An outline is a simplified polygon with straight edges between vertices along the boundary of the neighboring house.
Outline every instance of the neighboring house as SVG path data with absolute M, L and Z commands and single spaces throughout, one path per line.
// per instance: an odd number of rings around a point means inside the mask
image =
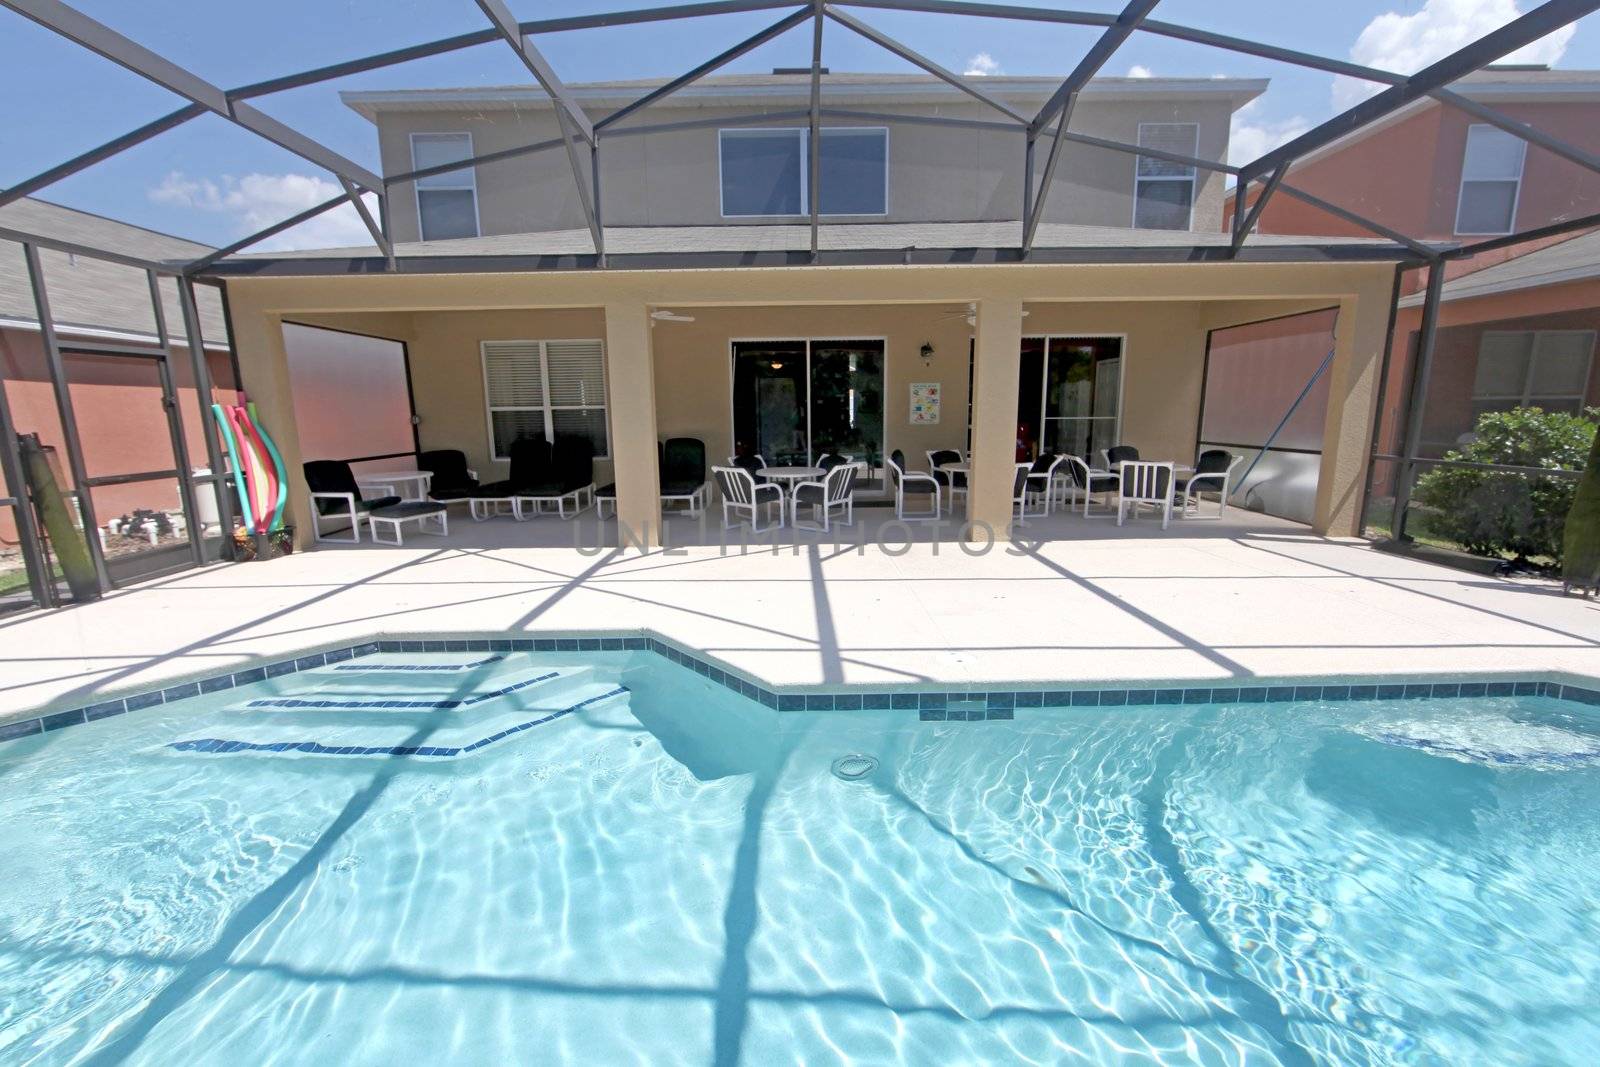
M 1420 456 L 1437 458 L 1460 442 L 1483 412 L 1525 406 L 1574 413 L 1586 407 L 1600 407 L 1600 376 L 1596 367 L 1596 337 L 1600 330 L 1600 233 L 1590 232 L 1445 282 L 1442 289 L 1433 367 L 1420 435 Z M 1420 324 L 1422 296 L 1416 293 L 1402 299 L 1398 313 L 1396 364 L 1407 370 Z M 1388 402 L 1379 451 L 1396 454 L 1402 446 L 1400 420 L 1386 413 L 1404 408 L 1404 397 Z M 1413 338 L 1412 347 L 1398 348 L 1404 338 Z
M 808 145 L 809 73 L 708 77 L 609 129 L 602 145 L 601 214 L 607 226 L 703 226 L 797 221 L 810 213 Z M 818 210 L 832 222 L 933 223 L 1015 220 L 1019 216 L 1024 158 L 1016 132 L 994 128 L 1001 115 L 931 75 L 828 74 L 822 78 L 821 193 Z M 399 185 L 392 191 L 391 232 L 397 241 L 438 240 L 582 228 L 585 223 L 567 159 L 561 151 L 512 157 Z M 344 92 L 344 102 L 377 125 L 384 173 L 389 176 L 524 146 L 560 136 L 548 97 L 531 87 Z M 1044 217 L 1050 223 L 1218 232 L 1223 218 L 1223 174 L 1076 144 L 1065 154 Z M 1084 90 L 1071 117 L 1073 132 L 1214 160 L 1226 160 L 1232 114 L 1266 89 L 1265 79 L 1099 78 Z M 571 85 L 572 95 L 596 122 L 662 84 L 659 80 Z M 990 77 L 974 83 L 1023 114 L 1036 112 L 1060 83 L 1053 77 Z M 630 125 L 694 123 L 668 132 L 629 135 Z M 918 124 L 918 117 L 970 119 L 971 129 Z M 829 117 L 829 108 L 873 114 L 873 119 Z M 1034 169 L 1043 174 L 1043 142 Z
M 1292 167 L 1289 180 L 1298 186 L 1422 242 L 1467 244 L 1600 211 L 1600 176 L 1432 98 L 1424 98 L 1307 156 Z M 1452 85 L 1454 91 L 1586 151 L 1600 153 L 1600 71 L 1517 66 L 1487 68 Z M 1267 202 L 1255 231 L 1262 234 L 1366 235 L 1368 231 L 1281 193 Z M 1464 273 L 1530 250 L 1526 247 L 1457 264 L 1454 271 Z M 1231 200 L 1224 213 L 1232 218 Z
M 145 270 L 43 249 L 38 255 L 48 288 L 51 317 L 61 352 L 68 397 L 76 418 L 97 521 L 101 527 L 139 508 L 181 515 L 174 444 L 163 399 L 162 350 Z M 18 434 L 37 434 L 54 459 L 64 484 L 70 485 L 59 411 L 22 247 L 0 239 L 0 385 Z M 195 259 L 212 251 L 207 246 L 39 200 L 25 199 L 0 207 L 0 227 L 156 261 Z M 190 467 L 205 467 L 207 452 L 176 286 L 168 279 L 161 284 L 163 316 L 173 352 L 171 395 L 176 402 Z M 221 300 L 214 287 L 199 286 L 196 299 L 216 400 L 232 398 L 236 380 Z M 0 571 L 17 546 L 18 532 L 11 506 L 0 506 Z M 215 523 L 215 509 L 202 504 L 201 524 Z M 0 498 L 19 496 L 16 487 L 0 485 Z
M 1436 460 L 1470 436 L 1481 413 L 1524 406 L 1571 412 L 1600 402 L 1600 374 L 1596 373 L 1595 339 L 1600 317 L 1600 235 L 1564 235 L 1525 242 L 1448 264 L 1417 455 Z M 1468 244 L 1600 212 L 1600 176 L 1429 97 L 1309 155 L 1289 172 L 1292 183 L 1422 241 L 1440 244 Z M 1506 66 L 1487 68 L 1452 86 L 1456 91 L 1590 153 L 1600 153 L 1600 71 Z M 1405 275 L 1376 441 L 1378 455 L 1402 455 L 1426 270 Z M 1263 209 L 1256 233 L 1357 235 L 1363 230 L 1279 192 Z M 1372 483 L 1375 497 L 1392 494 L 1397 465 L 1378 463 Z

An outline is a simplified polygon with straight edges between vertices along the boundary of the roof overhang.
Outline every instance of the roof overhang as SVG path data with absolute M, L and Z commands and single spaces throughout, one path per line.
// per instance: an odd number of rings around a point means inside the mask
M 204 273 L 221 277 L 319 277 L 349 275 L 405 275 L 544 272 L 585 270 L 640 271 L 872 266 L 1097 265 L 1139 264 L 1420 262 L 1411 250 L 1391 243 L 1369 243 L 1246 245 L 1233 255 L 1227 245 L 1181 246 L 1035 248 L 1025 256 L 1016 248 L 929 248 L 879 249 L 789 250 L 608 253 L 603 268 L 594 254 L 464 255 L 414 255 L 397 257 L 392 267 L 382 255 L 339 257 L 254 256 L 222 260 Z
M 500 86 L 462 89 L 415 89 L 344 91 L 339 95 L 345 104 L 375 124 L 380 112 L 526 111 L 550 108 L 550 96 L 536 87 Z M 1083 97 L 1109 101 L 1170 97 L 1187 100 L 1199 97 L 1226 101 L 1236 110 L 1267 91 L 1268 79 L 1154 78 L 1106 78 L 1094 80 L 1084 89 Z M 808 77 L 708 79 L 682 88 L 671 97 L 671 107 L 733 107 L 802 106 L 809 103 L 809 78 Z M 832 103 L 889 104 L 947 104 L 968 100 L 954 88 L 933 78 L 903 77 L 878 80 L 822 81 L 822 98 Z M 567 86 L 575 99 L 598 110 L 621 108 L 665 83 L 659 79 L 626 83 Z M 1059 78 L 989 77 L 970 79 L 991 96 L 1015 102 L 1043 102 L 1059 84 Z

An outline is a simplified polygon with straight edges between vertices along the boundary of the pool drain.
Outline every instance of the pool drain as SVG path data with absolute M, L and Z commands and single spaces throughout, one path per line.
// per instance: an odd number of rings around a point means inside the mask
M 857 781 L 865 777 L 878 767 L 878 762 L 875 758 L 861 754 L 849 754 L 836 759 L 832 764 L 832 773 L 843 781 Z

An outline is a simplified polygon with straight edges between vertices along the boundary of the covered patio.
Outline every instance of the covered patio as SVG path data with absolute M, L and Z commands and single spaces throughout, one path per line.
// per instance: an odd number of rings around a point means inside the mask
M 1222 529 L 1289 528 L 1343 536 L 1356 533 L 1378 374 L 1386 344 L 1395 273 L 1390 246 L 1373 243 L 1368 258 L 1298 249 L 1290 262 L 1083 264 L 619 271 L 593 275 L 499 271 L 375 277 L 325 276 L 314 262 L 274 261 L 255 277 L 243 258 L 228 285 L 240 371 L 290 470 L 289 506 L 302 547 L 311 543 L 301 465 L 312 459 L 362 459 L 380 447 L 327 454 L 322 413 L 308 413 L 285 323 L 402 343 L 418 450 L 458 449 L 485 484 L 508 477 L 506 438 L 545 425 L 502 420 L 542 416 L 498 407 L 488 359 L 494 345 L 592 342 L 604 353 L 603 382 L 582 412 L 545 407 L 559 436 L 566 416 L 585 415 L 595 444 L 594 483 L 614 486 L 617 521 L 497 518 L 475 523 L 463 508 L 453 510 L 448 541 L 408 533 L 419 546 L 637 546 L 735 543 L 742 534 L 724 531 L 714 486 L 701 519 L 661 503 L 659 447 L 674 437 L 701 442 L 708 468 L 763 449 L 743 381 L 741 359 L 753 344 L 770 368 L 788 345 L 805 362 L 823 343 L 869 354 L 872 372 L 832 400 L 852 418 L 843 445 L 825 436 L 820 380 L 802 373 L 758 413 L 794 435 L 793 459 L 777 453 L 767 461 L 811 463 L 830 450 L 859 454 L 866 476 L 855 491 L 857 524 L 837 533 L 800 536 L 801 543 L 873 540 L 1081 540 L 1115 527 L 1104 496 L 1066 516 L 1059 498 L 1044 517 L 1038 504 L 1019 526 L 1013 500 L 1015 463 L 1043 453 L 1081 453 L 1097 468 L 1105 446 L 1131 443 L 1145 460 L 1191 466 L 1208 444 L 1202 421 L 1211 335 L 1239 325 L 1318 311 L 1337 324 L 1312 379 L 1264 397 L 1257 420 L 1268 428 L 1293 414 L 1312 427 L 1307 505 L 1300 526 L 1242 507 L 1253 495 L 1236 493 Z M 1095 384 L 1112 399 L 1074 417 L 1018 415 L 1041 400 L 1040 370 L 1064 378 L 1042 347 L 1057 340 L 1101 339 L 1114 371 Z M 945 448 L 973 458 L 966 495 L 947 495 L 938 523 L 896 523 L 885 459 L 898 451 L 908 472 L 928 473 L 931 453 Z M 1214 536 L 1219 505 L 1213 495 L 1192 518 L 1175 517 L 1169 536 Z M 361 419 L 362 390 L 333 407 L 341 424 Z M 916 406 L 930 384 L 943 394 L 931 418 Z M 1130 518 L 1126 534 L 1162 533 L 1159 521 Z M 415 464 L 399 455 L 362 466 L 369 472 Z M 1324 389 L 1299 411 L 1313 383 Z

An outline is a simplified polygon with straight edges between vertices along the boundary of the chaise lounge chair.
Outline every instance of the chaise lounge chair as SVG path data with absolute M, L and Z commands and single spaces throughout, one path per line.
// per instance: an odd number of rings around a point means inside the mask
M 370 535 L 375 542 L 401 544 L 401 526 L 408 521 L 421 525 L 428 519 L 437 518 L 440 534 L 448 534 L 446 505 L 438 502 L 403 502 L 393 496 L 363 500 L 349 464 L 334 460 L 318 460 L 305 463 L 303 469 L 309 492 L 313 537 L 316 542 L 359 543 L 361 520 L 367 519 Z M 323 519 L 348 521 L 351 533 L 348 538 L 331 536 L 322 532 Z M 390 527 L 395 539 L 391 543 L 380 539 L 377 533 L 379 523 Z

